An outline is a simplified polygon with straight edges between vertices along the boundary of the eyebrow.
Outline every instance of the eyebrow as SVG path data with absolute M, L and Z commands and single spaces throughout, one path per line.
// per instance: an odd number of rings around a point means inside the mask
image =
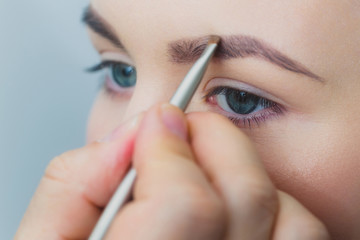
M 91 6 L 87 6 L 89 7 L 86 7 L 83 14 L 82 21 L 95 32 L 108 40 L 117 47 L 123 50 L 125 50 L 124 46 L 114 32 L 115 32 L 112 28 L 110 24 L 109 24 L 98 14 L 93 10 Z
M 319 76 L 312 72 L 303 65 L 287 56 L 263 41 L 251 36 L 243 35 L 232 35 L 230 36 L 221 36 L 221 40 L 217 50 L 216 50 L 214 58 L 220 60 L 225 60 L 237 58 L 256 57 L 267 61 L 289 71 L 307 76 L 318 81 L 323 82 L 323 79 Z M 168 54 L 171 62 L 180 64 L 191 63 L 199 58 L 206 47 L 209 37 L 208 36 L 191 39 L 183 39 L 174 41 L 168 44 Z M 114 32 L 113 28 L 98 14 L 89 6 L 85 9 L 82 19 L 83 22 L 95 32 L 108 40 L 117 47 L 125 51 L 126 49 Z
M 304 75 L 319 81 L 323 82 L 322 78 L 315 74 L 298 62 L 288 57 L 268 44 L 260 40 L 250 36 L 244 35 L 233 35 L 229 36 L 222 36 L 219 46 L 215 53 L 214 59 L 225 60 L 237 58 L 255 57 L 263 59 L 289 71 Z M 206 47 L 209 37 L 208 36 L 192 39 L 184 39 L 171 42 L 168 46 L 168 53 L 171 61 L 175 63 L 190 63 L 199 58 Z

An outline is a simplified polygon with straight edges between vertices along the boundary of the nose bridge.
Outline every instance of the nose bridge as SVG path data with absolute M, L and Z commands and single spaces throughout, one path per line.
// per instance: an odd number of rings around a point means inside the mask
M 135 88 L 134 92 L 128 105 L 123 119 L 127 119 L 136 115 L 148 109 L 153 105 L 160 102 L 169 102 L 169 101 L 173 94 L 176 89 L 176 86 L 172 86 L 175 84 L 170 84 L 163 81 L 168 81 L 170 80 L 156 78 L 158 79 L 151 78 L 143 79 L 145 78 L 139 79 L 138 77 L 138 83 Z

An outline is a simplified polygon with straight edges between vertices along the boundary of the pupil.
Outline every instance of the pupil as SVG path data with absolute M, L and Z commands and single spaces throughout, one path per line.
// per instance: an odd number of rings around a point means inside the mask
M 119 63 L 112 66 L 112 73 L 114 81 L 121 87 L 123 87 L 125 88 L 134 86 L 136 83 L 136 71 L 134 67 L 121 63 Z
M 260 98 L 256 96 L 243 91 L 240 91 L 232 89 L 228 89 L 226 93 L 226 100 L 229 107 L 236 113 L 244 115 L 248 114 L 255 110 L 259 103 Z
M 130 66 L 128 66 L 122 69 L 122 71 L 123 75 L 127 77 L 131 76 L 131 75 L 134 71 L 132 67 Z

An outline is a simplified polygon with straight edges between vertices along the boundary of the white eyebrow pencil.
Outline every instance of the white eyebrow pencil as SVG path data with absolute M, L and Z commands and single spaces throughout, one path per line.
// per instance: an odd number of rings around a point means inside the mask
M 210 36 L 207 46 L 202 54 L 189 71 L 177 89 L 170 101 L 170 104 L 178 107 L 183 111 L 185 111 L 190 101 L 198 87 L 213 56 L 220 40 L 219 36 Z M 135 168 L 130 168 L 123 180 L 118 187 L 105 209 L 88 239 L 91 240 L 102 240 L 105 236 L 114 218 L 120 209 L 131 197 L 133 187 L 137 174 Z

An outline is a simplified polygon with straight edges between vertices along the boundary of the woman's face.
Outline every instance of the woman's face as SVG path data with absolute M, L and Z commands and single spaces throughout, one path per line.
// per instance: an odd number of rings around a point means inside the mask
M 222 47 L 224 54 L 220 54 L 214 59 L 187 111 L 213 111 L 231 118 L 253 140 L 270 176 L 278 188 L 294 196 L 325 223 L 333 235 L 340 239 L 360 239 L 360 146 L 360 109 L 359 105 L 360 91 L 360 2 L 356 0 L 336 1 L 325 0 L 307 1 L 230 0 L 226 1 L 210 0 L 185 1 L 177 0 L 168 1 L 112 0 L 93 0 L 87 22 L 99 32 L 90 31 L 90 36 L 103 61 L 122 62 L 136 67 L 136 86 L 125 88 L 127 79 L 130 87 L 135 76 L 126 65 L 108 64 L 109 73 L 105 78 L 104 89 L 100 91 L 93 108 L 88 127 L 88 141 L 99 139 L 108 133 L 123 121 L 160 101 L 168 101 L 193 62 L 197 47 L 202 47 L 207 36 L 215 34 L 223 38 Z M 119 47 L 119 40 L 125 49 Z M 101 21 L 102 25 L 93 25 Z M 109 30 L 100 32 L 100 28 Z

